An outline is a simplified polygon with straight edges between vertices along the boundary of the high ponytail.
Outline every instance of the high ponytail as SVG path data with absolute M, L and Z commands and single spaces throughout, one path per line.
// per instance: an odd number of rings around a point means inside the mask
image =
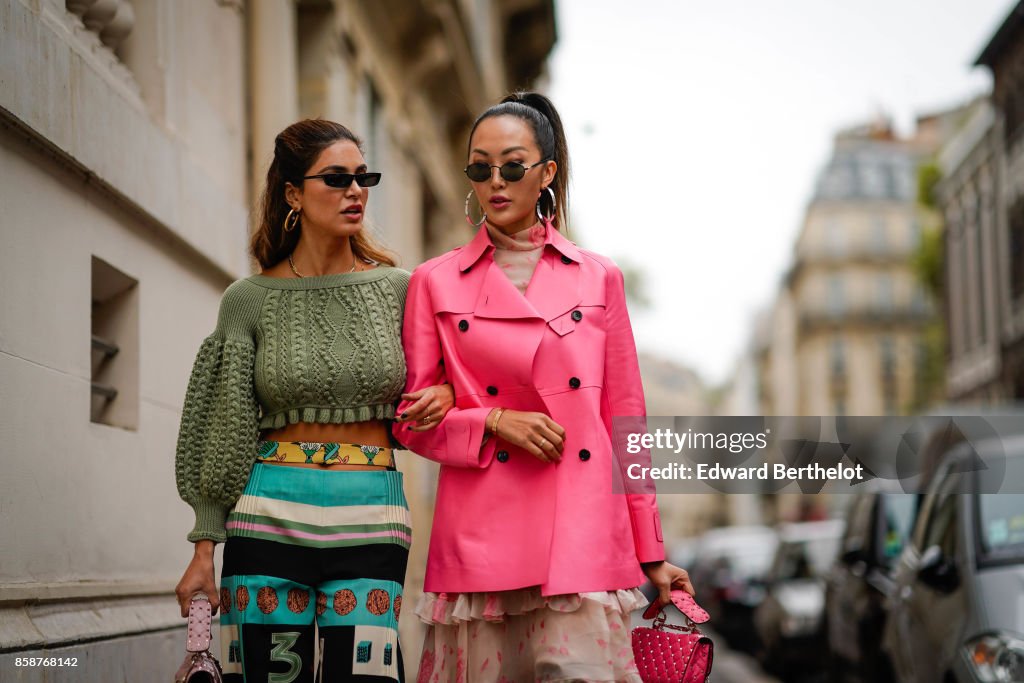
M 568 206 L 568 186 L 570 178 L 570 163 L 566 138 L 560 117 L 552 102 L 545 96 L 535 92 L 515 92 L 504 97 L 500 103 L 489 108 L 478 117 L 474 123 L 469 136 L 470 142 L 478 125 L 484 120 L 495 116 L 508 115 L 522 119 L 530 125 L 543 158 L 552 159 L 557 165 L 557 171 L 550 187 L 554 194 L 556 207 L 554 225 L 559 229 L 567 224 Z M 541 196 L 542 210 L 550 212 L 550 198 L 545 191 Z M 467 156 L 469 152 L 469 143 L 467 143 Z

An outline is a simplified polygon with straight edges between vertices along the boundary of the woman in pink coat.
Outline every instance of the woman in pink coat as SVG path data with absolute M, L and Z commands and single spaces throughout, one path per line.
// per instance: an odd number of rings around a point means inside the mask
M 408 421 L 394 423 L 395 437 L 414 452 L 441 463 L 423 599 L 415 611 L 429 626 L 420 666 L 420 681 L 639 681 L 629 641 L 630 612 L 647 604 L 637 587 L 650 577 L 666 604 L 670 587 L 693 591 L 685 571 L 665 562 L 661 528 L 654 492 L 627 493 L 615 492 L 612 479 L 621 479 L 612 446 L 612 417 L 645 415 L 643 391 L 620 271 L 609 259 L 577 247 L 558 231 L 564 225 L 569 161 L 561 120 L 548 98 L 532 93 L 511 95 L 479 116 L 470 135 L 467 173 L 473 188 L 467 199 L 467 218 L 480 228 L 471 242 L 420 265 L 410 279 L 403 330 L 408 392 L 448 381 L 456 392 L 456 405 L 432 431 Z M 478 223 L 469 218 L 473 194 L 485 213 Z

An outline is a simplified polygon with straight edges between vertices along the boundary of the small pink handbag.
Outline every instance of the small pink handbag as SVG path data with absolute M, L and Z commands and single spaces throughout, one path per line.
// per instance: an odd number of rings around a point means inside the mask
M 209 651 L 212 629 L 212 608 L 208 597 L 203 592 L 193 595 L 190 602 L 187 629 L 186 655 L 183 663 L 175 675 L 174 683 L 222 683 L 222 671 L 218 662 Z
M 714 645 L 710 638 L 703 634 L 697 626 L 710 620 L 708 613 L 698 605 L 688 593 L 674 589 L 671 593 L 672 603 L 684 614 L 690 623 L 685 627 L 666 624 L 666 614 L 652 603 L 643 614 L 644 619 L 654 619 L 654 628 L 638 627 L 632 630 L 632 647 L 636 664 L 644 683 L 703 683 L 709 679 L 712 666 Z

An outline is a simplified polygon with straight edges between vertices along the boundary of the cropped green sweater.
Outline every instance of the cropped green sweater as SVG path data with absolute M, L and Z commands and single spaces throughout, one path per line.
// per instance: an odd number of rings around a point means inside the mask
M 244 490 L 256 453 L 260 432 L 299 422 L 332 424 L 391 419 L 404 386 L 406 369 L 400 336 L 409 272 L 381 265 L 365 272 L 281 279 L 257 274 L 232 283 L 222 296 L 216 328 L 201 344 L 189 379 L 177 441 L 175 470 L 178 493 L 195 510 L 196 522 L 187 539 L 224 541 L 226 514 Z

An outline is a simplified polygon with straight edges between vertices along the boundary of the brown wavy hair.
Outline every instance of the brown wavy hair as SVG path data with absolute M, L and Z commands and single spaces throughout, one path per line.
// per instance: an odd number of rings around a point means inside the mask
M 297 229 L 285 232 L 284 222 L 291 208 L 285 198 L 286 182 L 300 188 L 314 162 L 327 147 L 341 140 L 352 141 L 365 156 L 361 140 L 350 130 L 339 123 L 322 119 L 305 119 L 289 126 L 275 137 L 274 157 L 268 169 L 264 188 L 258 205 L 255 230 L 250 239 L 250 253 L 263 269 L 268 269 L 286 258 L 294 249 L 300 237 L 301 217 Z M 358 258 L 392 266 L 397 264 L 394 254 L 376 242 L 363 228 L 349 238 L 353 254 Z

